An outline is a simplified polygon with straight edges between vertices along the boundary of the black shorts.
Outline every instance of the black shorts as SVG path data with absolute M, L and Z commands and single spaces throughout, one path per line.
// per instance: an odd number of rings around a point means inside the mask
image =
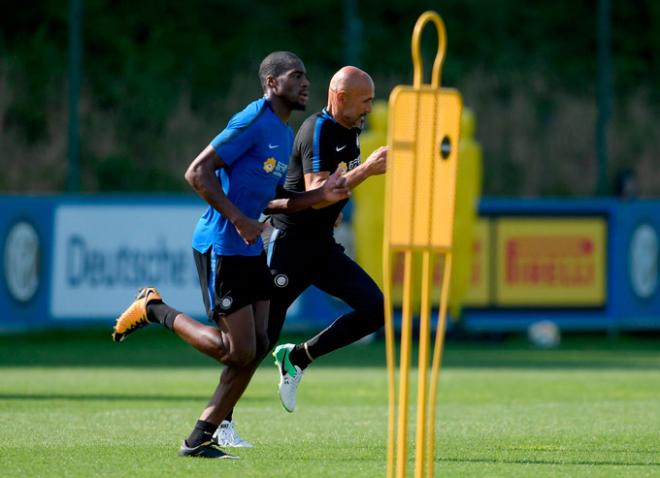
M 274 229 L 268 248 L 270 269 L 272 276 L 273 291 L 270 304 L 268 329 L 271 340 L 277 339 L 284 322 L 287 310 L 299 295 L 311 285 L 343 301 L 353 309 L 364 315 L 375 316 L 381 325 L 383 321 L 383 295 L 375 281 L 354 261 L 344 252 L 344 248 L 330 235 L 314 237 L 308 235 Z
M 214 255 L 211 247 L 205 254 L 193 249 L 194 256 L 206 311 L 210 320 L 217 323 L 217 317 L 230 314 L 249 304 L 262 300 L 269 300 L 271 296 L 272 281 L 264 253 L 258 256 L 224 256 Z

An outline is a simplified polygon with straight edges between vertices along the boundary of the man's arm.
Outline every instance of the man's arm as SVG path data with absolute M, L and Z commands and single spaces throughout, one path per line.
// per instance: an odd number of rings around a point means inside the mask
M 347 187 L 352 190 L 369 177 L 376 175 L 384 174 L 386 170 L 388 149 L 385 145 L 374 151 L 367 159 L 364 163 L 344 175 L 346 179 Z M 304 176 L 306 190 L 316 189 L 322 187 L 329 177 L 329 173 L 325 171 L 314 173 L 306 173 Z M 319 209 L 327 206 L 337 201 L 325 201 L 313 205 L 313 209 Z
M 215 171 L 225 166 L 224 162 L 218 155 L 212 146 L 208 145 L 191 163 L 185 173 L 185 179 L 192 187 L 207 203 L 230 221 L 236 228 L 239 234 L 248 245 L 255 242 L 264 228 L 263 224 L 244 215 L 225 195 L 215 175 Z
M 316 204 L 325 202 L 332 203 L 348 198 L 351 194 L 347 184 L 346 179 L 342 169 L 337 169 L 332 175 L 326 174 L 326 180 L 316 188 L 308 189 L 304 192 L 299 192 L 289 191 L 282 188 L 278 189 L 278 198 L 270 201 L 264 213 L 269 214 L 286 212 L 291 213 L 314 206 Z

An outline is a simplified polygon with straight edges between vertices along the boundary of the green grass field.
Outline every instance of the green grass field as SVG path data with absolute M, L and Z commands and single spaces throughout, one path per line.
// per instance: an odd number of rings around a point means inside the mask
M 284 413 L 277 398 L 275 369 L 269 362 L 260 368 L 234 416 L 241 434 L 256 445 L 254 449 L 238 451 L 241 461 L 220 461 L 178 458 L 175 451 L 194 423 L 216 383 L 221 369 L 165 331 L 153 327 L 138 332 L 120 345 L 110 343 L 108 331 L 76 331 L 0 337 L 0 475 L 7 477 L 46 476 L 221 477 L 376 477 L 385 475 L 387 395 L 383 344 L 354 345 L 311 366 L 299 389 L 298 410 L 293 414 Z M 560 349 L 548 351 L 533 350 L 521 339 L 493 342 L 448 342 L 439 390 L 436 476 L 540 477 L 553 476 L 660 476 L 660 337 L 651 338 L 568 338 Z

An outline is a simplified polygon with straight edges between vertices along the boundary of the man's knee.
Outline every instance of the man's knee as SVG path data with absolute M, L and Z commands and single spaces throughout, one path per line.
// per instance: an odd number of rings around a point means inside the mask
M 225 364 L 230 357 L 231 345 L 226 335 L 217 330 L 212 333 L 208 332 L 203 332 L 205 347 L 204 351 L 221 363 Z
M 254 361 L 256 354 L 256 347 L 245 346 L 247 347 L 234 348 L 229 352 L 225 361 L 225 365 L 231 365 L 237 367 L 245 367 L 250 365 Z
M 365 291 L 361 305 L 362 312 L 363 312 L 370 316 L 383 317 L 384 315 L 384 297 L 382 292 L 377 288 L 372 289 L 374 290 Z
M 384 298 L 382 292 L 379 290 L 375 290 L 370 295 L 370 299 L 365 305 L 364 309 L 361 311 L 368 324 L 368 330 L 375 331 L 384 325 Z
M 379 290 L 378 289 L 378 294 L 375 294 L 374 299 L 374 304 L 375 314 L 381 317 L 384 317 L 384 298 L 383 293 Z

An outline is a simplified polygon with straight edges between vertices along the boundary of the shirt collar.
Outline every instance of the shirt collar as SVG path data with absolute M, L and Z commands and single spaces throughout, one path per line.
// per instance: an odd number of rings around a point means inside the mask
M 323 118 L 329 119 L 336 123 L 338 123 L 337 122 L 333 116 L 328 112 L 326 108 L 323 108 L 321 112 Z

